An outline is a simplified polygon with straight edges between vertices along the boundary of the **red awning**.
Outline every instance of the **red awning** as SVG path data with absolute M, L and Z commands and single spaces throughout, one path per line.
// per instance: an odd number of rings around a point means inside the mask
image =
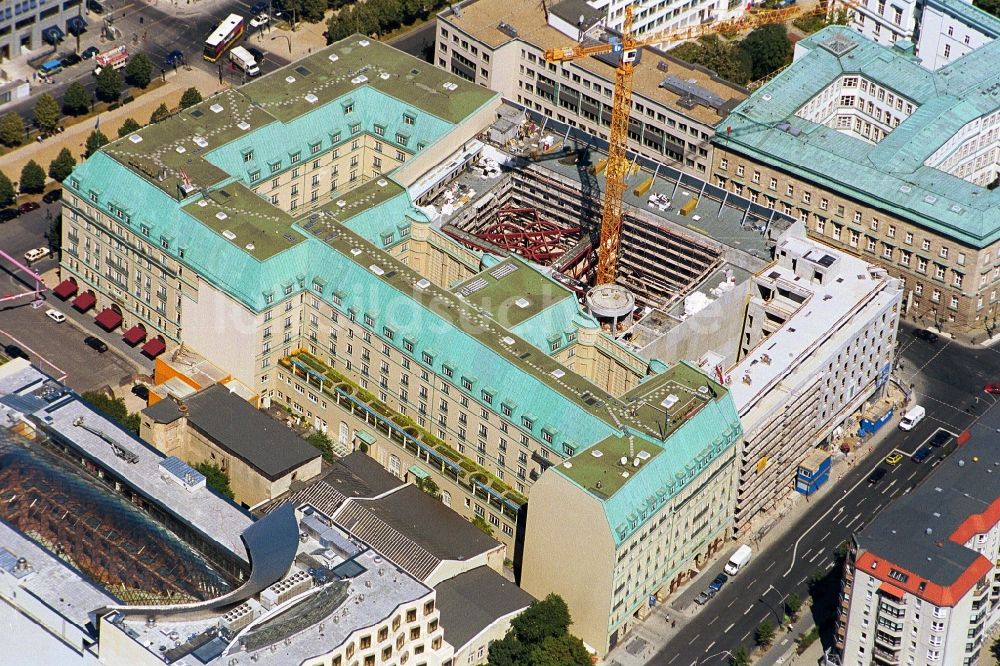
M 154 358 L 161 354 L 165 351 L 166 347 L 164 342 L 158 338 L 154 338 L 145 343 L 142 348 L 142 352 L 150 358 Z
M 76 295 L 78 290 L 77 284 L 68 279 L 63 281 L 53 289 L 54 295 L 65 301 L 70 297 Z
M 96 302 L 96 298 L 94 294 L 90 292 L 84 292 L 75 298 L 72 304 L 72 307 L 82 313 L 86 312 L 94 306 Z
M 883 593 L 898 599 L 903 599 L 905 595 L 905 591 L 888 582 L 883 581 L 880 586 L 879 592 Z
M 123 319 L 122 315 L 109 308 L 106 308 L 99 313 L 95 319 L 96 324 L 105 330 L 110 332 L 119 326 Z
M 136 325 L 126 331 L 123 336 L 123 340 L 128 344 L 133 347 L 146 339 L 146 331 L 142 326 Z

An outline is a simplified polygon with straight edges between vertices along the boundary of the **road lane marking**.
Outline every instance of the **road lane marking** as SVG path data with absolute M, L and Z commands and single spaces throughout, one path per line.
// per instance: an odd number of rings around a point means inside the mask
M 813 563 L 822 553 L 821 551 L 817 551 L 813 556 L 813 557 L 808 560 L 809 563 Z
M 700 637 L 700 633 L 698 634 L 697 634 L 689 641 L 689 645 L 694 644 L 692 643 Z
M 716 641 L 712 641 L 707 647 L 706 645 L 705 652 L 711 651 L 710 650 L 715 646 L 716 642 Z
M 748 615 L 753 609 L 754 606 L 751 604 L 744 613 L 744 616 Z
M 826 540 L 826 538 L 830 536 L 831 532 L 832 531 L 827 531 L 824 536 L 820 539 L 821 542 Z
M 847 529 L 849 529 L 851 525 L 861 517 L 861 513 L 860 512 L 846 524 L 843 526 Z
M 772 568 L 774 566 L 775 562 L 773 559 L 768 565 L 765 570 L 765 572 L 769 571 L 771 567 Z
M 741 639 L 741 641 L 743 641 L 747 639 L 750 636 L 751 632 L 752 631 L 747 631 L 743 636 Z
M 717 619 L 718 621 L 718 616 L 716 616 L 710 621 L 708 623 L 709 626 L 715 622 Z
M 735 622 L 732 622 L 723 632 L 723 634 L 725 634 L 733 628 L 735 624 Z

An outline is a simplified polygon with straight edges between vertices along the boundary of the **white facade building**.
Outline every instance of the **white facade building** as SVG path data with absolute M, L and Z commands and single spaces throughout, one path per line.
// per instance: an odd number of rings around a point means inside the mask
M 808 240 L 788 236 L 776 246 L 776 261 L 754 276 L 739 353 L 740 360 L 725 375 L 744 429 L 740 476 L 736 499 L 735 532 L 745 531 L 754 515 L 769 509 L 792 490 L 796 466 L 839 425 L 874 395 L 885 382 L 892 365 L 902 291 L 899 281 L 888 276 L 887 272 L 862 260 Z
M 984 642 L 1000 617 L 1000 568 L 1000 498 L 995 471 L 1000 462 L 996 446 L 997 419 L 986 417 L 991 423 L 980 423 L 972 428 L 970 439 L 958 449 L 919 487 L 901 496 L 854 538 L 854 546 L 845 566 L 845 579 L 837 630 L 837 644 L 844 666 L 911 664 L 971 665 L 990 661 L 983 653 Z

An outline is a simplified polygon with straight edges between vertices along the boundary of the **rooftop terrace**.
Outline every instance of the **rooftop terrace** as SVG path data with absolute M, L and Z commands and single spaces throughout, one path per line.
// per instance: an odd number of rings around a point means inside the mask
M 454 287 L 452 291 L 476 309 L 488 311 L 494 320 L 511 329 L 530 319 L 563 300 L 570 299 L 573 312 L 577 310 L 576 300 L 571 292 L 519 259 L 509 258 Z

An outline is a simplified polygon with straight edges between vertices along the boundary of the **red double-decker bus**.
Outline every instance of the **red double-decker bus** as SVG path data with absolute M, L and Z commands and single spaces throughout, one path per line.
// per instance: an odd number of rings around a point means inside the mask
M 245 28 L 244 18 L 236 14 L 231 14 L 218 25 L 205 42 L 204 58 L 209 61 L 214 62 L 226 52 L 244 34 Z

